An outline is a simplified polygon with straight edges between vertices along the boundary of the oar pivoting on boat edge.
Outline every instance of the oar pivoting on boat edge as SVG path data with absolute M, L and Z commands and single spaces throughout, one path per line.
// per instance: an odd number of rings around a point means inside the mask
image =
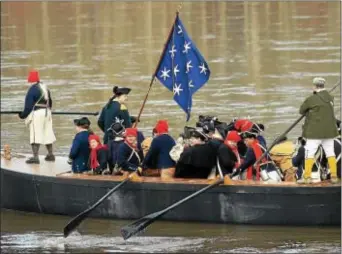
M 305 115 L 301 115 L 284 133 L 277 137 L 274 141 L 262 155 L 254 164 L 254 166 L 260 162 L 270 151 L 275 145 L 279 143 L 279 141 L 285 137 L 301 120 L 305 117 Z M 335 88 L 339 86 L 341 82 L 341 80 L 340 80 L 328 91 L 331 92 L 335 89 Z
M 59 112 L 53 111 L 50 113 L 57 115 L 93 115 L 95 116 L 99 114 L 99 112 Z M 18 114 L 22 111 L 0 111 L 0 114 Z
M 64 235 L 65 239 L 69 234 L 76 229 L 76 228 L 83 220 L 87 218 L 90 213 L 97 207 L 107 198 L 114 192 L 130 180 L 130 177 L 128 177 L 120 183 L 113 188 L 106 194 L 94 204 L 91 207 L 79 214 L 71 220 L 69 222 L 64 228 L 63 233 L 64 231 Z
M 190 200 L 204 192 L 224 182 L 224 178 L 220 178 L 213 183 L 188 196 L 185 198 L 162 210 L 145 216 L 138 220 L 128 225 L 121 228 L 121 233 L 124 239 L 125 240 L 138 233 L 154 222 L 156 220 L 171 210 L 184 203 L 185 202 Z

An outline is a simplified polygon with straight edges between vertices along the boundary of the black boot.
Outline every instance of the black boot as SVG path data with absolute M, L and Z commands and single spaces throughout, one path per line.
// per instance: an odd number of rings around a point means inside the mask
M 47 144 L 46 147 L 48 151 L 48 153 L 46 157 L 45 158 L 46 161 L 55 161 L 55 156 L 53 154 L 53 149 L 52 144 Z
M 27 160 L 26 161 L 27 164 L 38 164 L 40 163 L 38 155 L 40 144 L 31 144 L 33 155 L 33 157 L 32 157 Z

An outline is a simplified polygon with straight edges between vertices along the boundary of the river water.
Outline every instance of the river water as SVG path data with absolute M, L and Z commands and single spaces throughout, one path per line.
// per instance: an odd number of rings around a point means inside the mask
M 269 143 L 297 118 L 300 104 L 312 91 L 311 80 L 318 75 L 326 78 L 328 88 L 333 86 L 340 78 L 341 48 L 340 2 L 183 2 L 180 17 L 189 34 L 208 63 L 211 70 L 210 81 L 194 95 L 192 117 L 188 123 L 183 112 L 172 99 L 172 94 L 156 80 L 153 86 L 149 98 L 143 112 L 139 126 L 146 136 L 150 135 L 153 126 L 158 119 L 168 119 L 172 136 L 181 133 L 184 125 L 193 126 L 199 114 L 217 115 L 221 121 L 229 121 L 234 117 L 247 117 L 266 126 L 265 137 Z M 127 105 L 132 115 L 137 115 L 148 87 L 179 4 L 175 2 L 97 2 L 1 2 L 1 110 L 21 110 L 28 86 L 26 80 L 28 72 L 33 68 L 39 70 L 42 81 L 48 85 L 52 94 L 54 111 L 66 111 L 95 112 L 100 110 L 111 95 L 113 85 L 126 86 L 132 88 Z M 259 227 L 156 222 L 143 236 L 125 243 L 118 235 L 118 228 L 127 222 L 116 221 L 88 220 L 80 234 L 64 240 L 60 232 L 68 218 L 52 216 L 29 215 L 6 212 L 2 214 L 2 250 L 18 252 L 27 251 L 118 251 L 222 252 L 229 251 L 252 252 L 340 252 L 340 228 Z M 17 152 L 30 152 L 28 131 L 17 115 L 1 115 L 1 146 L 7 143 Z M 56 154 L 67 155 L 74 132 L 73 116 L 54 116 L 54 128 L 57 138 L 55 148 Z M 332 93 L 335 97 L 335 113 L 340 117 L 340 87 Z M 293 141 L 301 134 L 301 128 L 299 124 L 288 136 Z M 100 134 L 95 117 L 90 116 L 93 129 Z

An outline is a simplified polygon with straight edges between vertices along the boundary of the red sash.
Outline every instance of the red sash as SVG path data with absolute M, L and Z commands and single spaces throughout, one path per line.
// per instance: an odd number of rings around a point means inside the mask
M 251 149 L 252 147 L 256 160 L 257 160 L 262 156 L 263 152 L 259 143 L 257 139 L 255 139 L 255 140 L 251 145 Z M 265 163 L 267 160 L 265 156 L 260 162 L 255 165 L 256 173 L 256 178 L 259 182 L 260 178 L 260 164 Z M 249 167 L 247 169 L 247 180 L 253 180 L 253 165 Z

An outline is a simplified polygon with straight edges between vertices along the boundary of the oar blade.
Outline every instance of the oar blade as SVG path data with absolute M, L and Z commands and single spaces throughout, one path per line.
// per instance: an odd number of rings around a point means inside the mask
M 70 233 L 74 231 L 88 215 L 91 210 L 89 209 L 88 209 L 82 213 L 78 215 L 74 218 L 65 226 L 63 231 L 64 233 L 64 238 L 68 237 L 70 234 Z
M 164 209 L 163 211 L 156 212 L 145 216 L 134 222 L 128 225 L 121 228 L 121 234 L 125 241 L 126 240 L 130 238 L 130 237 L 135 235 L 143 230 L 161 216 L 165 213 Z

